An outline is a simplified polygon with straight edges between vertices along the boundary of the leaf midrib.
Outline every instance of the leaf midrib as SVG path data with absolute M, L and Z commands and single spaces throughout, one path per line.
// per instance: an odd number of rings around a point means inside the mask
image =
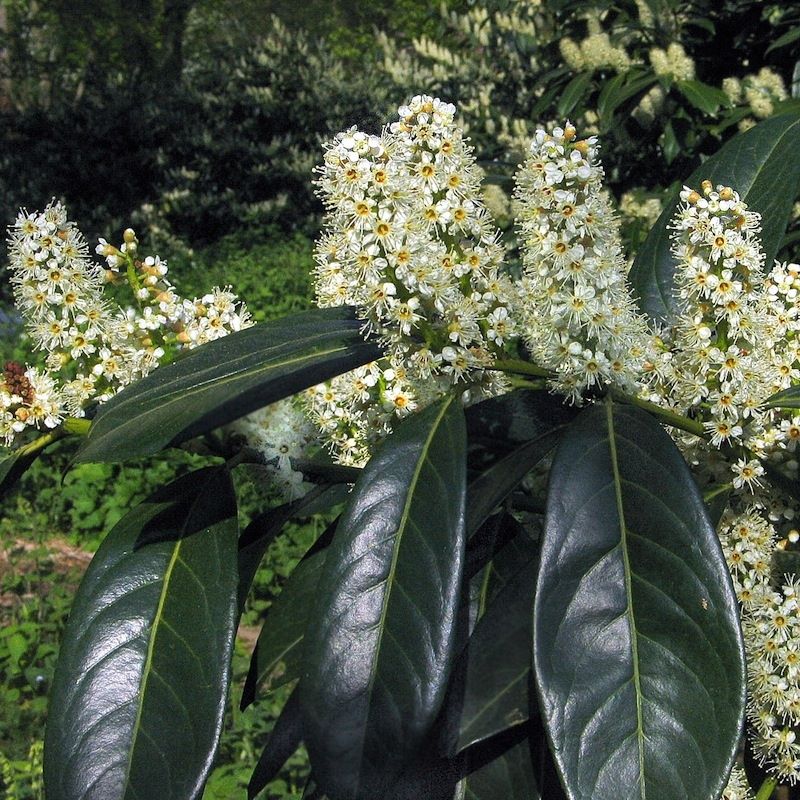
M 166 396 L 166 402 L 159 402 L 155 409 L 150 408 L 152 400 L 142 403 L 142 397 L 131 396 L 126 403 L 121 403 L 113 407 L 115 417 L 119 410 L 129 404 L 141 404 L 133 416 L 110 427 L 103 424 L 109 417 L 108 413 L 98 417 L 97 421 L 93 424 L 82 451 L 78 455 L 79 459 L 93 445 L 111 435 L 115 440 L 120 436 L 124 437 L 129 426 L 138 426 L 143 415 L 153 413 L 161 414 L 173 408 L 176 403 L 185 404 L 193 395 L 205 393 L 206 389 L 203 384 L 192 389 L 178 391 L 177 389 L 152 399 L 161 401 Z M 348 344 L 322 351 L 318 351 L 281 362 L 268 364 L 249 373 L 252 378 L 257 378 L 270 371 L 305 361 L 309 363 L 336 353 L 346 353 L 353 345 Z M 213 381 L 215 387 L 224 386 L 230 382 L 242 380 L 239 373 L 227 375 Z M 172 433 L 171 439 L 182 433 L 183 429 Z M 226 403 L 234 402 L 238 396 L 229 397 Z M 170 419 L 174 419 L 174 415 L 168 415 Z
M 366 691 L 367 697 L 371 699 L 377 675 L 381 648 L 385 627 L 385 622 L 388 612 L 394 581 L 401 541 L 407 526 L 416 485 L 430 449 L 431 442 L 438 430 L 442 419 L 453 401 L 453 396 L 449 395 L 444 401 L 441 410 L 435 419 L 420 451 L 408 489 L 395 540 L 389 570 L 385 581 L 386 591 L 384 595 L 378 627 L 378 637 L 375 648 L 375 653 L 370 670 L 370 676 Z M 366 727 L 362 735 L 361 752 L 363 757 Z
M 348 343 L 351 335 L 360 329 L 347 326 L 334 328 L 330 327 L 303 333 L 290 340 L 283 340 L 275 343 L 252 348 L 241 354 L 225 360 L 223 364 L 229 374 L 237 374 L 251 369 L 249 362 L 270 364 L 283 357 L 299 350 L 323 344 L 333 336 L 345 338 Z M 184 359 L 173 363 L 162 369 L 160 376 L 167 375 L 168 384 L 190 379 L 197 384 L 197 377 L 211 372 L 211 377 L 200 381 L 201 385 L 214 379 L 214 372 L 220 365 L 212 363 L 199 368 Z M 160 394 L 162 387 L 152 386 L 145 389 L 140 395 L 146 397 L 151 393 Z M 367 340 L 353 337 L 358 342 Z M 191 364 L 191 369 L 187 368 L 186 364 Z M 150 373 L 156 376 L 160 373 Z M 193 352 L 198 355 L 199 350 Z M 175 376 L 169 373 L 176 372 Z
M 156 610 L 151 626 L 151 632 L 142 673 L 142 678 L 139 689 L 137 709 L 131 736 L 131 743 L 125 771 L 123 786 L 127 796 L 130 783 L 130 775 L 133 763 L 142 718 L 147 686 L 151 670 L 155 644 L 173 570 L 177 562 L 183 539 L 179 539 L 175 545 L 165 572 L 161 592 Z
M 632 572 L 627 544 L 627 530 L 622 492 L 622 477 L 619 468 L 613 412 L 613 401 L 609 398 L 606 402 L 606 414 L 609 437 L 609 446 L 617 509 L 620 525 L 620 544 L 622 556 L 626 597 L 626 612 L 630 633 L 633 674 L 632 678 L 636 701 L 637 726 L 636 730 L 640 784 L 640 797 L 645 800 L 646 796 L 643 738 L 644 739 L 641 678 L 639 670 L 638 637 L 633 609 L 632 584 Z
M 212 374 L 205 379 L 197 379 L 203 375 L 203 370 L 194 373 L 176 376 L 175 383 L 191 380 L 191 386 L 178 385 L 171 389 L 169 384 L 151 387 L 152 394 L 148 398 L 148 392 L 133 394 L 120 403 L 108 407 L 117 411 L 129 404 L 138 404 L 143 406 L 136 411 L 144 412 L 152 401 L 159 401 L 158 409 L 164 408 L 176 402 L 180 402 L 189 397 L 206 392 L 209 386 L 218 386 L 241 379 L 243 375 L 258 379 L 263 373 L 279 369 L 302 361 L 325 356 L 348 349 L 352 344 L 341 344 L 326 350 L 314 350 L 281 360 L 269 360 L 256 367 L 243 366 L 234 370 L 229 368 L 236 361 L 228 361 L 225 366 L 229 369 L 220 376 Z M 252 358 L 253 354 L 248 354 L 248 358 Z

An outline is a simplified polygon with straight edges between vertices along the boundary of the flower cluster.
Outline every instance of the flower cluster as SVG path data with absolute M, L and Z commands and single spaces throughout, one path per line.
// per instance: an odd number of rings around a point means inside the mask
M 797 604 L 800 585 L 792 579 L 785 584 L 780 592 L 771 590 L 765 602 L 755 605 L 742 616 L 748 663 L 748 716 L 756 732 L 754 739 L 754 750 L 761 762 L 769 761 L 771 768 L 779 778 L 794 784 L 800 777 L 800 742 L 797 738 L 800 727 L 800 609 Z
M 5 365 L 0 386 L 0 436 L 6 444 L 10 444 L 18 434 L 25 430 L 28 426 L 36 428 L 54 428 L 62 421 L 64 414 L 65 397 L 47 374 L 33 367 L 25 368 L 15 362 L 9 362 Z
M 316 295 L 319 306 L 351 304 L 360 308 L 367 332 L 383 340 L 388 358 L 321 387 L 310 396 L 309 408 L 342 463 L 360 463 L 371 445 L 391 426 L 392 419 L 430 402 L 452 386 L 463 387 L 468 399 L 501 392 L 504 384 L 489 370 L 507 340 L 514 335 L 513 288 L 500 270 L 504 252 L 480 194 L 480 174 L 471 151 L 454 120 L 455 106 L 426 96 L 417 96 L 399 110 L 399 119 L 376 136 L 352 129 L 340 134 L 328 145 L 318 184 L 327 209 L 326 228 L 316 250 Z
M 39 375 L 33 367 L 26 370 L 29 392 L 13 392 L 15 385 L 7 368 L 4 382 L 3 435 L 8 445 L 21 430 L 20 420 L 34 427 L 53 427 L 67 414 L 79 417 L 85 404 L 92 398 L 103 400 L 131 381 L 152 369 L 163 352 L 155 347 L 140 346 L 129 334 L 128 320 L 124 312 L 107 301 L 104 295 L 104 273 L 90 260 L 86 243 L 74 224 L 67 220 L 65 208 L 59 203 L 51 203 L 42 213 L 21 211 L 11 231 L 9 240 L 11 279 L 16 302 L 36 348 L 45 352 L 47 373 Z M 72 364 L 71 379 L 57 386 L 52 376 L 68 364 Z M 51 407 L 43 421 L 32 409 L 43 402 Z M 9 424 L 12 413 L 17 422 Z
M 661 84 L 655 84 L 642 96 L 632 115 L 641 126 L 648 129 L 654 122 L 663 109 L 667 95 Z
M 682 45 L 677 42 L 673 42 L 668 45 L 667 49 L 653 48 L 648 55 L 655 74 L 660 77 L 666 76 L 676 80 L 692 80 L 695 76 L 695 64 L 693 59 L 687 55 Z
M 760 118 L 766 118 L 774 112 L 775 103 L 786 100 L 788 95 L 783 78 L 777 73 L 767 67 L 762 67 L 757 74 L 751 74 L 742 79 L 731 77 L 724 79 L 722 83 L 722 89 L 733 104 L 748 103 L 755 117 Z
M 612 43 L 608 33 L 596 30 L 579 43 L 569 38 L 563 38 L 559 43 L 560 53 L 565 63 L 572 69 L 576 71 L 597 70 L 608 67 L 618 72 L 626 72 L 632 65 L 632 61 L 623 46 L 616 46 Z
M 588 388 L 610 384 L 634 391 L 646 367 L 651 338 L 644 320 L 635 310 L 627 283 L 627 267 L 620 244 L 619 225 L 602 187 L 603 171 L 598 161 L 596 139 L 577 140 L 575 128 L 568 124 L 549 133 L 539 128 L 530 144 L 529 156 L 517 176 L 518 221 L 525 269 L 520 286 L 520 312 L 524 338 L 536 363 L 556 373 L 555 388 L 577 401 Z
M 669 351 L 662 356 L 660 377 L 668 384 L 659 393 L 684 412 L 702 405 L 705 425 L 714 446 L 744 442 L 747 425 L 757 435 L 763 421 L 759 406 L 779 384 L 779 374 L 771 353 L 777 330 L 765 288 L 763 269 L 764 258 L 758 237 L 760 216 L 751 212 L 733 189 L 703 181 L 702 193 L 688 187 L 681 192 L 682 205 L 673 222 L 673 254 L 677 260 L 675 279 L 683 309 L 674 331 Z
M 102 239 L 96 251 L 106 257 L 108 269 L 104 270 L 89 257 L 86 241 L 67 215 L 64 206 L 54 201 L 41 212 L 21 212 L 9 233 L 11 280 L 17 305 L 36 349 L 45 353 L 44 369 L 7 364 L 0 385 L 0 436 L 8 446 L 26 428 L 56 427 L 65 416 L 82 417 L 89 403 L 103 403 L 130 382 L 144 376 L 179 349 L 189 348 L 250 324 L 249 314 L 227 289 L 215 289 L 203 298 L 191 301 L 181 299 L 166 278 L 167 264 L 157 257 L 138 258 L 136 234 L 129 228 L 119 249 Z M 135 293 L 136 308 L 123 308 L 108 296 L 107 288 L 114 283 L 128 282 Z
M 105 257 L 108 267 L 106 278 L 110 283 L 130 282 L 141 311 L 128 310 L 129 330 L 133 329 L 148 339 L 147 331 L 157 331 L 166 344 L 189 349 L 225 336 L 253 324 L 250 314 L 229 287 L 216 287 L 200 298 L 181 298 L 167 276 L 168 264 L 158 256 L 149 256 L 141 260 L 137 258 L 138 242 L 133 231 L 129 228 L 125 233 L 125 242 L 118 249 L 101 238 L 95 252 Z
M 772 556 L 777 540 L 774 528 L 755 508 L 749 508 L 742 514 L 725 513 L 718 527 L 718 532 L 737 597 L 744 611 L 749 611 L 762 605 L 766 597 L 772 593 L 769 585 Z
M 287 398 L 251 414 L 234 423 L 232 430 L 244 437 L 248 446 L 255 450 L 266 465 L 271 485 L 275 486 L 287 500 L 294 500 L 304 495 L 312 486 L 304 480 L 303 473 L 294 466 L 294 460 L 308 458 L 320 444 L 318 432 L 305 413 L 298 398 Z
M 800 361 L 800 343 L 796 334 L 800 331 L 800 265 L 796 264 L 776 261 L 766 278 L 765 289 L 769 302 L 769 308 L 774 328 L 774 340 L 772 348 L 773 362 L 777 370 L 775 389 L 787 388 L 800 378 L 800 370 L 797 365 Z
M 753 794 L 751 790 L 745 773 L 741 766 L 734 764 L 726 787 L 723 792 L 721 800 L 753 800 Z

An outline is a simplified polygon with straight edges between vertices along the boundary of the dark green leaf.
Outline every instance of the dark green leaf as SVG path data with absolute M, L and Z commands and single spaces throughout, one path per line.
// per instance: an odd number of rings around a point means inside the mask
M 503 511 L 489 517 L 468 541 L 467 545 L 464 569 L 464 577 L 469 580 L 476 576 L 502 551 L 512 538 L 518 534 L 521 526 L 509 513 Z
M 800 409 L 800 386 L 795 385 L 774 394 L 763 404 L 763 408 L 773 408 Z
M 728 106 L 730 102 L 726 94 L 721 90 L 697 80 L 681 80 L 676 83 L 679 90 L 692 105 L 707 114 L 715 114 L 721 106 Z
M 571 800 L 597 800 L 651 797 L 661 800 L 718 800 L 738 749 L 744 706 L 744 658 L 736 601 L 720 544 L 688 467 L 669 436 L 644 410 L 608 402 L 584 410 L 562 441 L 553 462 L 534 612 L 534 662 L 543 713 L 556 762 Z
M 325 559 L 325 550 L 320 550 L 306 556 L 293 570 L 281 592 L 268 610 L 251 659 L 249 670 L 242 693 L 241 704 L 242 710 L 254 702 L 260 687 L 267 691 L 275 689 L 299 677 L 302 665 L 302 645 L 305 632 L 316 598 L 318 585 Z
M 796 27 L 791 29 L 779 37 L 769 45 L 765 52 L 765 55 L 769 54 L 773 50 L 781 48 L 800 39 L 800 27 Z
M 540 544 L 540 529 L 531 530 L 531 524 L 522 525 L 511 514 L 504 514 L 502 524 L 507 530 L 503 537 L 507 540 L 493 557 L 489 566 L 485 594 L 487 604 L 491 603 L 527 565 L 531 558 L 538 555 Z
M 714 493 L 712 497 L 705 500 L 707 512 L 712 525 L 716 527 L 727 507 L 731 492 L 730 488 Z
M 239 540 L 238 566 L 239 570 L 239 583 L 238 600 L 241 613 L 257 570 L 267 549 L 279 534 L 288 520 L 298 517 L 308 517 L 316 513 L 323 513 L 344 500 L 347 495 L 347 487 L 337 485 L 326 488 L 319 486 L 312 489 L 303 497 L 295 501 L 268 510 L 256 516 L 242 533 Z
M 268 547 L 280 533 L 283 527 L 295 514 L 298 504 L 296 500 L 268 510 L 256 516 L 245 529 L 240 536 L 238 557 L 239 587 L 237 592 L 239 613 L 243 611 L 254 577 Z
M 591 73 L 586 72 L 578 74 L 567 84 L 562 93 L 557 105 L 557 113 L 559 118 L 564 118 L 569 115 L 582 99 L 591 81 L 592 77 Z
M 716 27 L 712 21 L 703 17 L 694 17 L 688 21 L 688 25 L 696 26 L 708 31 L 712 36 L 716 36 Z
M 794 114 L 770 118 L 730 140 L 716 154 L 705 161 L 686 181 L 686 185 L 698 188 L 704 178 L 733 187 L 752 210 L 762 214 L 762 240 L 768 268 L 772 263 L 786 230 L 800 182 L 800 160 L 796 156 L 800 149 L 800 115 Z M 676 265 L 671 252 L 671 239 L 667 227 L 679 204 L 677 191 L 668 202 L 637 256 L 630 274 L 630 282 L 639 299 L 640 308 L 654 321 L 672 323 L 678 311 L 677 299 L 673 291 L 673 273 Z
M 77 462 L 100 461 L 118 461 L 151 455 L 166 447 L 177 445 L 324 380 L 378 358 L 381 352 L 374 342 L 365 342 L 360 331 L 363 323 L 355 318 L 350 307 L 315 310 L 260 324 L 199 347 L 180 360 L 156 370 L 145 378 L 130 385 L 100 408 L 87 437 L 76 457 Z
M 667 121 L 662 134 L 659 140 L 666 163 L 671 164 L 680 152 L 681 148 L 671 121 Z
M 800 113 L 800 98 L 795 96 L 782 100 L 778 100 L 774 102 L 773 109 L 773 115 L 790 113 L 795 114 Z
M 529 112 L 529 118 L 532 120 L 538 120 L 539 115 L 549 108 L 558 95 L 559 91 L 557 86 L 550 85 L 538 100 L 534 103 Z
M 643 74 L 639 71 L 631 71 L 616 76 L 606 83 L 598 99 L 597 111 L 601 119 L 601 125 L 605 127 L 611 124 L 614 112 L 624 103 L 650 86 L 657 81 L 657 77 L 651 72 Z
M 299 747 L 302 737 L 301 716 L 298 689 L 295 687 L 276 722 L 265 747 L 255 767 L 248 785 L 248 800 L 257 796 L 277 774 L 286 761 Z
M 464 800 L 541 800 L 535 779 L 529 744 L 527 740 L 523 740 L 481 768 L 471 773 L 464 780 L 462 790 Z
M 98 550 L 78 590 L 64 637 L 51 696 L 45 746 L 45 787 L 50 800 L 118 800 L 136 798 L 198 798 L 213 761 L 226 704 L 231 656 L 237 621 L 236 502 L 229 474 L 223 469 L 210 468 L 179 478 L 129 513 L 115 527 Z
M 616 96 L 621 91 L 626 79 L 625 74 L 617 74 L 605 83 L 598 97 L 597 110 L 598 115 L 602 118 L 606 115 L 606 106 L 610 97 Z
M 553 430 L 519 447 L 483 473 L 470 484 L 467 521 L 467 532 L 470 537 L 476 532 L 496 506 L 505 499 L 522 480 L 556 445 L 563 430 L 563 426 L 556 426 Z
M 309 778 L 304 789 L 302 800 L 327 800 L 325 793 L 320 791 L 317 784 L 312 775 Z
M 708 128 L 709 133 L 718 138 L 726 130 L 739 122 L 750 114 L 750 109 L 747 107 L 735 107 L 726 111 L 721 121 Z
M 796 500 L 800 501 L 800 482 L 795 478 L 791 478 L 775 465 L 766 460 L 764 460 L 763 465 L 769 478 L 769 482 L 778 490 L 792 497 Z
M 477 447 L 485 451 L 491 451 L 500 456 L 507 455 L 519 445 L 539 438 L 557 428 L 562 427 L 574 418 L 576 412 L 573 407 L 565 404 L 563 398 L 548 392 L 525 390 L 517 390 L 508 394 L 485 400 L 466 409 L 467 430 L 470 447 Z
M 314 775 L 326 791 L 337 798 L 372 798 L 382 796 L 416 755 L 442 705 L 452 662 L 465 539 L 466 435 L 461 403 L 449 397 L 402 422 L 373 455 L 355 489 L 327 553 L 316 610 L 306 635 L 306 667 L 301 679 L 304 731 Z
M 531 662 L 532 612 L 537 565 L 537 547 L 528 539 L 519 553 L 520 543 L 507 545 L 520 560 L 512 577 L 502 575 L 505 585 L 490 603 L 474 630 L 462 659 L 466 659 L 464 686 L 459 702 L 461 707 L 458 737 L 455 748 L 456 752 L 527 721 L 529 716 L 529 698 L 528 689 Z
M 794 550 L 789 550 L 775 549 L 772 554 L 771 573 L 772 579 L 775 585 L 781 587 L 785 582 L 785 576 L 789 575 L 794 576 L 800 573 L 800 551 Z
M 32 453 L 27 453 L 21 449 L 10 451 L 3 450 L 3 454 L 0 458 L 0 498 L 4 495 L 11 489 L 12 489 L 19 479 L 40 455 L 41 451 L 36 451 Z
M 795 244 L 800 241 L 800 230 L 795 230 L 785 236 L 781 242 L 780 249 L 782 250 Z

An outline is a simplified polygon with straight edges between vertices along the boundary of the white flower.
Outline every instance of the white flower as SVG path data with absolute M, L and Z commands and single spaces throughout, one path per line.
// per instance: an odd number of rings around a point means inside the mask
M 487 371 L 503 344 L 516 334 L 512 306 L 515 299 L 510 280 L 500 271 L 504 252 L 480 194 L 480 181 L 473 154 L 454 120 L 455 106 L 427 96 L 416 96 L 398 110 L 399 119 L 374 137 L 353 129 L 341 133 L 327 146 L 317 185 L 327 209 L 326 230 L 316 246 L 315 290 L 319 306 L 358 305 L 368 334 L 381 337 L 388 355 L 380 369 L 399 378 L 385 378 L 387 385 L 363 387 L 353 397 L 347 377 L 330 381 L 335 393 L 336 425 L 320 405 L 318 395 L 310 395 L 309 410 L 330 438 L 335 456 L 353 464 L 390 428 L 392 419 L 429 404 L 454 384 L 483 385 L 487 392 L 503 391 L 504 384 Z
M 548 133 L 539 128 L 531 141 L 528 158 L 517 176 L 518 221 L 525 271 L 518 293 L 525 340 L 536 362 L 558 374 L 553 387 L 576 401 L 591 387 L 613 384 L 636 392 L 648 361 L 651 338 L 643 318 L 636 313 L 626 283 L 627 266 L 621 249 L 619 225 L 602 190 L 603 171 L 597 160 L 596 138 L 577 141 L 575 130 L 569 123 Z M 569 342 L 571 358 L 565 358 L 564 343 Z

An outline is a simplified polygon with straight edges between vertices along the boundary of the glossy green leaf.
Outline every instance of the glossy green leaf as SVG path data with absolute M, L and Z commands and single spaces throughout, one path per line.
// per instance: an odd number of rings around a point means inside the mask
M 541 533 L 529 519 L 524 526 L 511 514 L 502 514 L 503 519 L 502 526 L 507 529 L 505 536 L 507 540 L 502 547 L 493 557 L 489 565 L 485 593 L 486 603 L 490 604 L 527 565 L 534 555 L 537 559 L 540 547 Z
M 765 51 L 765 55 L 769 54 L 773 50 L 781 48 L 800 39 L 800 26 L 791 29 L 773 41 Z
M 592 76 L 591 72 L 584 72 L 577 75 L 566 85 L 557 104 L 557 113 L 559 118 L 564 118 L 568 116 L 582 99 L 591 82 Z
M 276 721 L 265 746 L 253 771 L 248 786 L 248 800 L 255 798 L 276 776 L 281 768 L 287 760 L 299 747 L 302 737 L 302 730 L 298 688 L 295 687 Z
M 327 793 L 338 800 L 381 797 L 416 756 L 442 705 L 452 664 L 465 539 L 466 435 L 461 402 L 449 397 L 404 420 L 376 451 L 356 486 L 328 551 L 318 590 L 318 602 L 306 636 L 306 667 L 300 681 L 305 737 L 314 774 Z
M 764 408 L 773 408 L 800 409 L 800 386 L 791 386 L 772 395 L 763 405 Z
M 722 133 L 738 123 L 750 114 L 750 109 L 747 107 L 735 107 L 726 110 L 721 120 L 708 128 L 709 133 L 718 138 L 720 137 Z
M 715 154 L 701 164 L 684 183 L 698 189 L 702 180 L 707 179 L 733 187 L 752 210 L 762 214 L 762 242 L 768 267 L 772 263 L 785 232 L 800 185 L 800 160 L 795 156 L 800 150 L 800 115 L 788 114 L 765 120 L 749 130 L 734 137 Z M 673 277 L 675 262 L 671 253 L 670 233 L 667 227 L 679 204 L 677 191 L 665 207 L 636 258 L 630 274 L 630 282 L 639 299 L 639 306 L 653 321 L 672 323 L 679 306 L 673 291 Z
M 571 800 L 613 800 L 651 797 L 660 800 L 719 800 L 738 747 L 744 711 L 744 657 L 736 601 L 721 548 L 689 469 L 670 437 L 644 410 L 608 402 L 585 409 L 562 441 L 553 462 L 534 610 L 534 662 L 543 715 L 556 762 Z
M 317 590 L 325 559 L 325 551 L 321 550 L 306 557 L 293 570 L 282 590 L 267 612 L 252 657 L 242 693 L 241 708 L 245 708 L 255 701 L 259 689 L 271 691 L 299 677 L 303 662 L 303 640 L 308 622 L 315 603 Z
M 540 800 L 541 796 L 537 788 L 529 744 L 527 740 L 523 740 L 504 753 L 470 774 L 464 779 L 461 796 L 466 800 Z
M 614 113 L 621 105 L 642 92 L 658 80 L 652 72 L 643 73 L 637 70 L 631 71 L 617 75 L 606 83 L 598 98 L 597 112 L 604 127 L 610 124 Z
M 606 81 L 603 86 L 598 97 L 597 110 L 598 115 L 602 118 L 608 114 L 606 107 L 610 97 L 618 95 L 625 83 L 626 78 L 625 74 L 618 74 Z
M 467 433 L 470 447 L 491 452 L 499 457 L 506 455 L 520 445 L 541 437 L 557 428 L 561 428 L 572 420 L 576 414 L 574 407 L 564 404 L 564 398 L 545 391 L 517 390 L 510 393 L 485 400 L 466 409 Z M 484 463 L 475 466 L 479 471 L 483 471 Z
M 795 576 L 800 574 L 800 551 L 794 550 L 784 550 L 777 548 L 773 552 L 772 556 L 771 571 L 771 577 L 776 585 L 783 585 L 786 581 L 785 576 Z
M 302 796 L 302 800 L 327 800 L 327 796 L 320 789 L 312 773 L 308 779 Z
M 721 107 L 729 105 L 730 101 L 723 91 L 697 80 L 683 80 L 676 83 L 679 90 L 692 105 L 707 114 L 715 114 Z
M 681 151 L 681 146 L 676 134 L 671 120 L 668 120 L 660 137 L 659 142 L 665 159 L 667 164 L 671 164 Z
M 239 576 L 239 585 L 238 598 L 240 613 L 243 609 L 256 572 L 269 546 L 280 534 L 284 526 L 290 519 L 309 516 L 328 511 L 346 497 L 347 487 L 333 486 L 325 488 L 320 486 L 311 490 L 302 498 L 267 510 L 253 518 L 240 536 L 238 560 Z
M 296 501 L 272 508 L 258 515 L 249 523 L 240 536 L 238 558 L 239 586 L 237 594 L 239 610 L 242 614 L 255 575 L 267 549 L 280 533 L 286 523 L 294 516 L 298 505 Z
M 225 711 L 237 617 L 237 517 L 235 496 L 229 474 L 224 469 L 210 468 L 179 478 L 122 518 L 99 548 L 79 588 L 63 640 L 51 696 L 45 743 L 45 784 L 48 800 L 130 800 L 134 798 L 166 798 L 180 800 L 198 797 L 212 765 Z
M 483 472 L 470 483 L 468 491 L 467 532 L 470 537 L 476 532 L 496 506 L 505 499 L 530 471 L 555 447 L 567 424 L 556 418 L 550 426 L 542 425 L 538 431 L 531 430 L 535 437 L 519 446 Z
M 485 575 L 479 575 L 506 547 L 512 538 L 518 534 L 521 526 L 507 511 L 501 511 L 489 517 L 467 542 L 464 569 L 464 578 L 471 580 L 477 576 L 483 585 L 489 581 Z M 481 592 L 484 599 L 488 597 L 487 587 L 482 587 Z M 482 598 L 481 603 L 481 613 L 485 604 Z M 469 502 L 466 510 L 469 516 Z
M 20 478 L 34 462 L 39 457 L 40 451 L 35 452 L 30 454 L 20 449 L 8 451 L 3 448 L 0 460 L 0 498 L 11 490 Z
M 178 361 L 160 368 L 129 386 L 101 407 L 75 460 L 79 462 L 98 461 L 118 461 L 150 455 L 207 432 L 278 400 L 379 357 L 381 352 L 374 342 L 365 342 L 360 331 L 363 323 L 355 318 L 350 307 L 314 310 L 260 324 L 199 347 Z
M 528 539 L 517 543 L 513 541 L 506 546 L 519 561 L 512 567 L 512 559 L 506 559 L 505 574 L 500 573 L 503 585 L 477 624 L 462 658 L 466 660 L 464 688 L 459 698 L 460 710 L 458 739 L 455 748 L 456 752 L 527 721 L 529 716 L 529 696 L 528 689 L 531 667 L 532 615 L 538 548 Z M 515 567 L 514 575 L 507 573 Z
M 706 508 L 709 519 L 714 527 L 716 528 L 727 507 L 731 492 L 730 488 L 716 492 L 712 497 L 705 499 Z
M 548 84 L 543 82 L 543 85 L 549 86 L 532 106 L 529 112 L 529 118 L 533 120 L 537 119 L 539 115 L 552 105 L 553 101 L 558 97 L 559 93 L 558 86 Z
M 764 467 L 770 483 L 773 487 L 800 502 L 800 481 L 789 476 L 775 465 L 766 460 L 761 463 Z

